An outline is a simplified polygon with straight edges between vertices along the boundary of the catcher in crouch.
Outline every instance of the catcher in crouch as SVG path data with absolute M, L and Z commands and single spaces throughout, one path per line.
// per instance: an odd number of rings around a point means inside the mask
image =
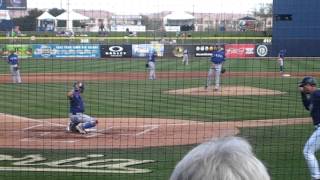
M 67 127 L 67 131 L 70 132 L 77 132 L 82 134 L 86 134 L 88 132 L 85 130 L 95 127 L 97 123 L 97 120 L 85 114 L 84 113 L 85 109 L 84 102 L 82 98 L 81 94 L 84 93 L 84 84 L 81 82 L 79 82 L 78 81 L 74 83 L 73 88 L 67 95 L 68 98 L 70 103 L 70 108 L 69 115 L 70 121 Z
M 210 60 L 212 63 L 210 67 L 208 72 L 207 81 L 205 87 L 206 90 L 211 84 L 211 80 L 214 73 L 215 73 L 215 85 L 214 90 L 217 91 L 219 90 L 220 86 L 220 79 L 221 73 L 224 73 L 225 71 L 224 67 L 223 69 L 223 64 L 225 60 L 225 52 L 223 47 L 219 47 L 218 50 L 213 51 L 212 55 Z

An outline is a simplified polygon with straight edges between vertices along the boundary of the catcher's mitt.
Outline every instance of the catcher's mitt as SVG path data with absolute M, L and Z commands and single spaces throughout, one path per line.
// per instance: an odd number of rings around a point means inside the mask
M 145 67 L 148 68 L 149 66 L 148 62 L 147 64 L 146 62 Z
M 222 68 L 221 71 L 222 74 L 226 72 L 226 69 L 224 68 Z

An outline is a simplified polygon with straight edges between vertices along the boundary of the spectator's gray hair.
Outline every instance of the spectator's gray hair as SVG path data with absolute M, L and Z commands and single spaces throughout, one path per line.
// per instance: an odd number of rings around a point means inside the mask
M 213 140 L 199 145 L 189 152 L 176 166 L 169 180 L 270 180 L 269 175 L 265 167 L 261 161 L 257 159 L 253 153 L 250 145 L 245 139 L 238 137 L 226 137 L 215 140 Z

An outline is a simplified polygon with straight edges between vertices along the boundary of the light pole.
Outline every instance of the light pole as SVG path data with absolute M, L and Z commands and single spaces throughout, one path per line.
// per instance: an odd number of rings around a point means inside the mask
M 73 32 L 72 27 L 72 20 L 70 23 L 70 0 L 68 0 L 67 3 L 67 30 L 71 30 L 69 31 Z

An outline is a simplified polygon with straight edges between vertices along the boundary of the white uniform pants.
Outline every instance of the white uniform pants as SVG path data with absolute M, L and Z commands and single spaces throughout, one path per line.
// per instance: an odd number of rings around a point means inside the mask
M 184 54 L 183 56 L 183 60 L 182 61 L 184 65 L 188 65 L 189 60 L 188 55 L 189 54 Z
M 284 59 L 282 58 L 278 58 L 278 62 L 279 66 L 283 66 L 284 64 Z
M 20 69 L 19 71 L 19 69 L 15 69 L 19 66 L 16 64 L 14 65 L 10 65 L 10 72 L 12 77 L 13 83 L 21 83 Z
M 221 74 L 222 64 L 213 64 L 211 68 L 209 69 L 207 79 L 207 86 L 208 88 L 211 84 L 212 77 L 215 71 L 215 89 L 219 89 L 220 87 L 220 78 Z
M 149 68 L 149 79 L 151 80 L 155 80 L 156 79 L 155 66 L 155 62 L 150 61 L 148 62 Z
M 311 175 L 313 179 L 320 179 L 320 173 L 318 161 L 316 158 L 315 154 L 320 148 L 320 127 L 318 128 L 317 128 L 309 138 L 306 143 L 304 147 L 303 152 L 304 157 L 307 162 L 308 167 Z

